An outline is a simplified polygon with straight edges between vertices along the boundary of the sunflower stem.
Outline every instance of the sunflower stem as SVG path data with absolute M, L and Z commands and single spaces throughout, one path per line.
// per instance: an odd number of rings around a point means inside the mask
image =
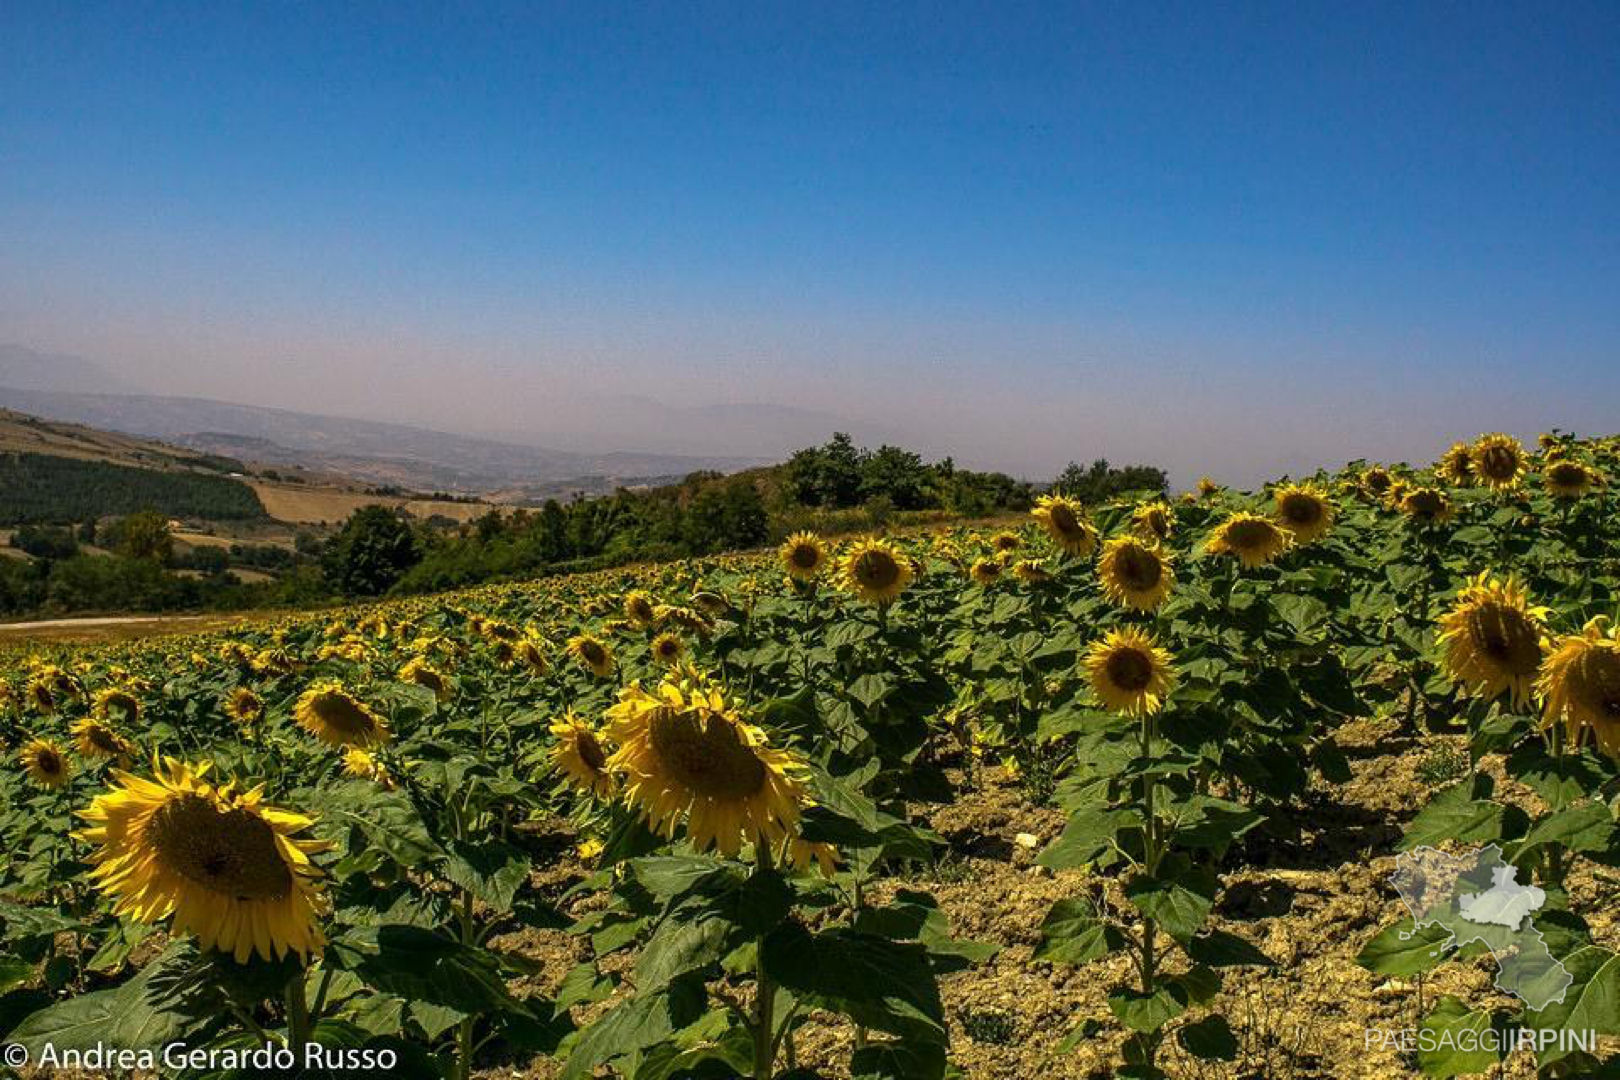
M 757 1080 L 771 1080 L 777 1045 L 774 1028 L 774 989 L 765 961 L 765 935 L 761 934 L 756 941 L 756 988 L 755 1021 L 753 1026 L 754 1058 L 753 1077 Z M 763 836 L 757 836 L 755 844 L 756 874 L 769 873 L 772 869 L 772 854 L 769 845 Z
M 305 991 L 305 971 L 301 968 L 286 984 L 284 996 L 288 1029 L 288 1046 L 301 1061 L 310 1033 L 310 1018 Z

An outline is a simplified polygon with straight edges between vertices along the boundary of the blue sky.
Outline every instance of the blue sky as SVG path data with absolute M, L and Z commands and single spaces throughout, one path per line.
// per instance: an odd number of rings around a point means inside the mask
M 725 450 L 726 430 L 689 431 L 619 406 L 630 395 L 693 408 L 718 402 L 789 404 L 970 461 L 1035 473 L 1103 453 L 1246 482 L 1357 456 L 1423 456 L 1483 429 L 1614 429 L 1620 402 L 1620 5 L 832 5 L 65 5 L 21 2 L 0 6 L 0 341 L 89 356 L 156 389 L 522 435 L 542 444 Z

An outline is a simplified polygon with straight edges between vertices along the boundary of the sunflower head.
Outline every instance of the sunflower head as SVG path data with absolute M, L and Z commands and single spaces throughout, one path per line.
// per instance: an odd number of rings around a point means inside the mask
M 600 735 L 571 710 L 561 719 L 548 728 L 556 740 L 549 754 L 552 767 L 560 772 L 575 789 L 606 799 L 613 795 L 616 786 L 608 767 L 609 753 Z
M 655 603 L 645 591 L 635 590 L 626 595 L 624 602 L 624 616 L 636 628 L 646 628 L 655 621 Z
M 225 704 L 225 713 L 237 723 L 244 726 L 251 726 L 263 718 L 264 705 L 258 696 L 249 688 L 239 685 L 231 693 Z
M 1419 487 L 1408 489 L 1402 492 L 1398 505 L 1399 511 L 1414 523 L 1421 525 L 1444 524 L 1454 516 L 1454 507 L 1447 493 L 1435 488 Z
M 789 536 L 779 550 L 779 558 L 787 574 L 796 580 L 809 581 L 817 577 L 825 565 L 828 557 L 825 545 L 814 532 L 802 531 Z
M 30 780 L 40 786 L 51 789 L 63 787 L 70 780 L 72 769 L 64 749 L 54 741 L 46 738 L 33 738 L 23 745 L 18 754 L 19 762 Z
M 587 669 L 598 679 L 606 679 L 613 673 L 615 662 L 611 647 L 596 636 L 588 633 L 581 633 L 570 638 L 565 649 L 579 664 Z
M 1097 543 L 1097 530 L 1087 519 L 1081 504 L 1063 495 L 1049 495 L 1039 497 L 1031 513 L 1042 525 L 1050 536 L 1066 554 L 1089 558 Z
M 1004 567 L 1000 561 L 990 558 L 980 558 L 974 562 L 969 571 L 969 576 L 974 583 L 982 587 L 988 587 L 1001 579 Z
M 1271 563 L 1290 546 L 1291 536 L 1270 519 L 1245 511 L 1231 513 L 1212 533 L 1206 543 L 1206 551 L 1213 554 L 1228 554 L 1234 556 L 1246 568 L 1257 568 Z
M 1221 485 L 1206 475 L 1198 480 L 1196 487 L 1197 498 L 1205 500 L 1213 499 L 1223 490 Z
M 1006 554 L 1017 550 L 1022 546 L 1022 539 L 1017 533 L 1010 530 L 1004 530 L 997 533 L 992 539 L 992 547 L 998 553 Z
M 1557 499 L 1576 499 L 1584 496 L 1601 483 L 1601 476 L 1584 464 L 1568 459 L 1550 462 L 1544 470 L 1544 482 L 1549 493 Z
M 308 688 L 295 704 L 293 717 L 299 726 L 329 745 L 342 748 L 353 746 L 365 747 L 387 743 L 391 738 L 391 733 L 385 720 L 364 703 L 354 697 L 337 681 L 321 681 Z
M 685 643 L 678 633 L 671 631 L 665 631 L 656 636 L 651 643 L 650 650 L 654 660 L 661 665 L 668 666 L 676 665 L 684 658 L 686 651 Z
M 1542 634 L 1547 608 L 1531 606 L 1523 590 L 1511 579 L 1501 582 L 1484 571 L 1464 586 L 1451 610 L 1441 617 L 1438 640 L 1444 651 L 1444 668 L 1451 679 L 1479 698 L 1494 699 L 1506 693 L 1515 709 L 1526 705 L 1542 660 Z
M 1104 592 L 1113 603 L 1145 611 L 1155 610 L 1167 597 L 1172 586 L 1174 574 L 1168 559 L 1155 543 L 1151 544 L 1133 536 L 1120 536 L 1106 542 L 1098 565 L 1098 572 Z
M 1325 493 L 1316 484 L 1291 484 L 1280 488 L 1275 492 L 1276 520 L 1298 545 L 1308 545 L 1321 537 L 1331 528 L 1334 518 L 1334 510 Z
M 688 839 L 699 852 L 714 847 L 725 855 L 736 856 L 744 843 L 777 843 L 796 833 L 801 809 L 808 801 L 802 777 L 804 765 L 793 754 L 769 747 L 763 731 L 746 722 L 718 688 L 693 672 L 668 677 L 653 694 L 632 683 L 608 712 L 608 735 L 619 747 L 608 761 L 609 771 L 624 776 L 624 798 L 639 808 L 651 828 L 669 838 L 684 815 Z
M 914 570 L 910 561 L 895 547 L 881 540 L 869 539 L 857 543 L 845 557 L 843 564 L 844 576 L 849 588 L 862 599 L 880 606 L 890 604 L 902 594 L 914 577 Z
M 1584 731 L 1591 730 L 1600 748 L 1609 755 L 1620 758 L 1620 636 L 1604 617 L 1590 621 L 1580 634 L 1569 635 L 1556 642 L 1542 667 L 1536 690 L 1545 702 L 1543 727 L 1563 722 L 1570 742 L 1578 745 Z
M 1363 470 L 1360 476 L 1360 485 L 1363 491 L 1376 497 L 1385 495 L 1389 490 L 1394 482 L 1394 476 L 1384 467 L 1375 465 Z
M 370 780 L 386 790 L 392 790 L 395 786 L 393 777 L 386 765 L 369 752 L 358 747 L 351 747 L 345 752 L 343 769 L 345 774 L 354 778 Z
M 121 736 L 104 720 L 88 716 L 75 722 L 69 727 L 79 753 L 86 758 L 116 758 L 127 757 L 133 749 L 130 743 Z
M 240 793 L 232 783 L 217 787 L 206 780 L 207 766 L 167 760 L 155 766 L 156 777 L 149 781 L 121 771 L 113 773 L 119 785 L 96 798 L 82 816 L 89 824 L 80 837 L 93 845 L 91 880 L 114 900 L 113 914 L 147 924 L 173 918 L 172 933 L 195 935 L 203 949 L 226 953 L 242 964 L 255 955 L 268 962 L 294 954 L 306 960 L 323 946 L 317 917 L 324 904 L 317 885 L 320 874 L 309 857 L 330 845 L 295 838 L 313 824 L 312 819 L 263 804 L 261 787 Z
M 1053 575 L 1044 565 L 1040 559 L 1019 559 L 1013 566 L 1013 573 L 1021 582 L 1038 585 L 1048 583 L 1053 579 Z
M 1173 526 L 1174 510 L 1162 500 L 1138 505 L 1132 512 L 1132 527 L 1139 535 L 1147 539 L 1163 542 L 1169 538 Z
M 127 690 L 116 686 L 98 691 L 94 699 L 93 712 L 96 717 L 105 720 L 118 719 L 127 723 L 138 722 L 141 710 L 140 700 Z
M 1494 490 L 1508 490 L 1518 485 L 1527 468 L 1526 454 L 1518 440 L 1501 432 L 1482 435 L 1473 445 L 1470 453 L 1473 473 L 1480 483 Z
M 513 645 L 516 659 L 520 661 L 535 675 L 543 675 L 551 668 L 547 656 L 544 642 L 532 634 L 527 634 Z
M 1084 660 L 1093 692 L 1099 701 L 1108 708 L 1131 715 L 1140 715 L 1158 712 L 1175 682 L 1169 653 L 1158 645 L 1152 636 L 1133 629 L 1113 630 L 1090 647 Z
M 1472 457 L 1472 449 L 1468 443 L 1459 442 L 1453 444 L 1442 456 L 1435 468 L 1436 474 L 1447 483 L 1457 487 L 1465 487 L 1471 485 L 1474 480 Z
M 399 681 L 418 686 L 431 691 L 439 702 L 447 701 L 451 694 L 449 681 L 422 657 L 417 656 L 408 661 L 398 672 Z

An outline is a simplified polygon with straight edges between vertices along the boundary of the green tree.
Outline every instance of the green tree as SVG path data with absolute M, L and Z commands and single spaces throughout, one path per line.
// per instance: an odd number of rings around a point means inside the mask
M 386 507 L 374 505 L 357 509 L 328 545 L 323 557 L 323 573 L 330 587 L 345 596 L 364 597 L 382 595 L 422 559 L 422 551 L 418 538 L 405 518 L 399 513 Z
M 154 510 L 142 510 L 119 519 L 104 531 L 103 542 L 125 558 L 147 561 L 162 565 L 171 561 L 174 551 L 174 543 L 166 517 Z

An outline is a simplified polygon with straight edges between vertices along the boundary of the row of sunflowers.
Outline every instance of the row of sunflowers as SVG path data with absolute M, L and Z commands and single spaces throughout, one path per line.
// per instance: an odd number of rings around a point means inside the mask
M 1209 925 L 1225 873 L 1348 767 L 1334 731 L 1357 716 L 1395 715 L 1406 727 L 1466 734 L 1470 768 L 1409 823 L 1402 846 L 1494 843 L 1556 898 L 1577 866 L 1619 864 L 1620 643 L 1612 616 L 1620 564 L 1608 485 L 1620 442 L 1548 435 L 1534 452 L 1497 433 L 1452 448 L 1430 469 L 1362 466 L 1240 494 L 1206 481 L 1184 497 L 1088 507 L 1054 493 L 1025 522 L 833 541 L 800 532 L 778 550 L 521 583 L 112 646 L 13 651 L 0 669 L 0 742 L 14 765 L 0 777 L 0 1039 L 37 1055 L 94 1045 L 321 1048 L 387 1053 L 395 1072 L 462 1078 L 502 1062 L 566 1077 L 944 1077 L 954 1066 L 938 979 L 993 954 L 995 945 L 957 938 L 927 891 L 877 887 L 939 857 L 944 844 L 920 816 L 987 765 L 1013 772 L 1052 762 L 1066 827 L 1039 859 L 1077 887 L 1037 928 L 1044 958 L 1082 966 L 1125 953 L 1132 977 L 1109 990 L 1107 1016 L 1076 1018 L 1076 1038 L 1108 1025 L 1120 1033 L 1118 1075 L 1162 1076 L 1166 1046 L 1209 1063 L 1229 1059 L 1236 1036 L 1221 1006 L 1224 971 L 1272 963 L 1253 943 Z M 1620 1034 L 1620 961 L 1564 903 L 1547 911 L 1576 986 L 1561 1002 L 1504 1022 Z M 537 958 L 504 945 L 514 927 L 566 932 L 584 955 L 561 979 L 539 980 Z M 1363 953 L 1371 969 L 1410 978 L 1447 961 L 1441 950 L 1405 948 L 1413 927 L 1393 925 Z M 1540 1049 L 1534 1067 L 1564 1076 L 1600 1067 L 1598 1055 L 1557 1045 Z M 800 1061 L 809 1023 L 847 1029 L 838 1060 Z M 1453 1029 L 1505 1021 L 1446 1002 L 1424 1024 Z M 1491 762 L 1539 796 L 1534 816 L 1496 793 Z M 1499 1065 L 1476 1054 L 1425 1059 L 1430 1075 L 1458 1075 Z M 1084 882 L 1116 880 L 1125 905 L 1097 906 Z M 565 857 L 583 868 L 559 891 L 547 874 Z

